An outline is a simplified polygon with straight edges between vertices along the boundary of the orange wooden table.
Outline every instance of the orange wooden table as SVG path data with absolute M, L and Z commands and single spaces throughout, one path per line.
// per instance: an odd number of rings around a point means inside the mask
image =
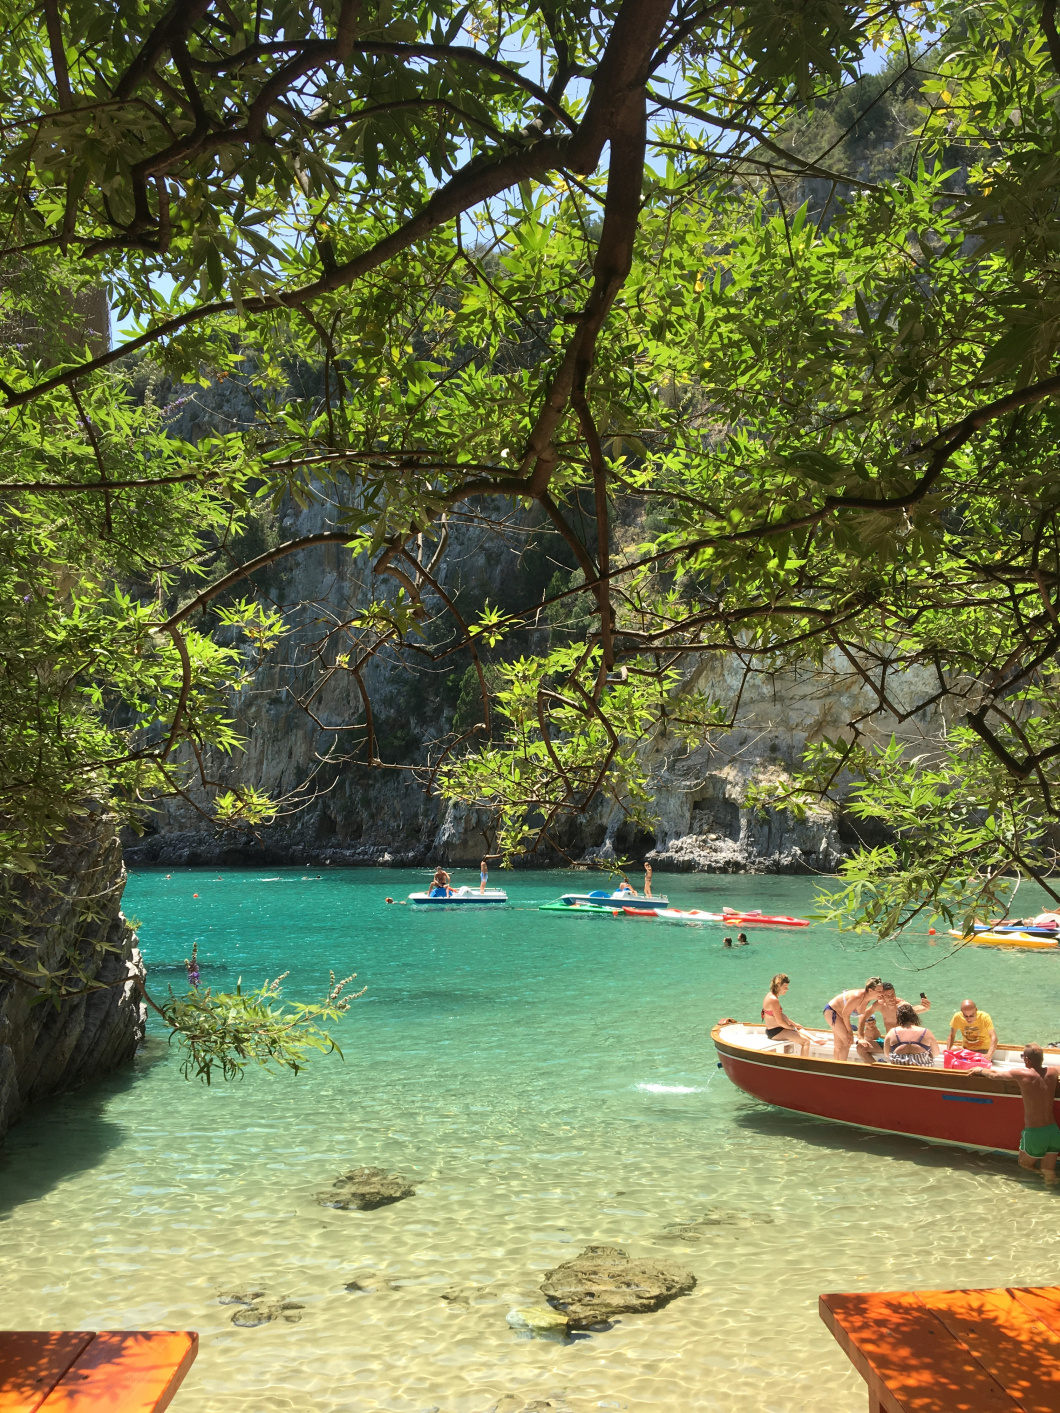
M 870 1413 L 1058 1413 L 1060 1409 L 1060 1287 L 822 1295 L 819 1302 L 821 1317 L 868 1384 Z
M 27 1332 L 0 1332 L 0 1413 L 119 1413 L 159 1413 L 168 1406 L 196 1357 L 199 1337 L 195 1332 Z

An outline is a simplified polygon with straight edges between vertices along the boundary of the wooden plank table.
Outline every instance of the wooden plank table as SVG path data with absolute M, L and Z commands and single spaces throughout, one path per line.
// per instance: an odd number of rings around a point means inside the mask
M 870 1413 L 1058 1413 L 1060 1409 L 1060 1287 L 821 1295 L 819 1305 L 821 1317 L 868 1384 Z
M 26 1332 L 0 1332 L 0 1413 L 122 1413 L 161 1413 L 168 1405 L 192 1365 L 198 1350 L 198 1335 L 193 1332 Z

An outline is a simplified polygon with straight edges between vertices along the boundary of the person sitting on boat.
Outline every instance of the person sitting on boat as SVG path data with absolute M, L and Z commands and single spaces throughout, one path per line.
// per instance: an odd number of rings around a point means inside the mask
M 979 1072 L 993 1079 L 1014 1078 L 1019 1086 L 1024 1105 L 1024 1127 L 1021 1135 L 1018 1161 L 1021 1167 L 1034 1169 L 1040 1161 L 1043 1176 L 1050 1181 L 1056 1181 L 1058 1155 L 1060 1151 L 1060 1129 L 1055 1120 L 1055 1101 L 1060 1068 L 1045 1065 L 1042 1047 L 1036 1043 L 1029 1043 L 1023 1049 L 1024 1066 L 1001 1069 L 992 1066 Z
M 445 897 L 452 896 L 454 891 L 450 885 L 450 876 L 440 865 L 436 870 L 429 893 L 430 897 Z
M 798 1044 L 803 1058 L 807 1057 L 813 1037 L 806 1031 L 797 1026 L 784 1012 L 780 998 L 789 990 L 790 978 L 785 974 L 777 974 L 772 979 L 771 986 L 763 1000 L 761 1014 L 767 1039 L 781 1042 Z M 726 939 L 730 946 L 732 939 Z
M 628 894 L 633 895 L 635 892 L 627 877 L 623 875 L 621 883 L 616 891 L 619 894 Z
M 857 1035 L 856 1051 L 859 1060 L 865 1063 L 875 1063 L 881 1056 L 884 1046 L 884 1039 L 879 1030 L 874 1013 L 870 1012 L 861 1018 Z
M 920 1003 L 909 1003 L 903 998 L 897 997 L 894 985 L 884 980 L 881 984 L 880 997 L 863 1012 L 858 1011 L 860 1035 L 860 1017 L 878 1010 L 882 1016 L 884 1032 L 893 1028 L 897 1023 L 897 1014 L 900 1006 L 912 1004 L 916 1014 L 922 1014 L 931 1008 L 931 1003 L 922 992 Z
M 850 1018 L 852 1014 L 860 1014 L 880 1000 L 882 984 L 880 977 L 870 977 L 861 990 L 846 990 L 835 996 L 824 1008 L 824 1018 L 832 1031 L 834 1039 L 834 1059 L 845 1061 L 854 1042 L 854 1035 Z
M 897 1064 L 927 1067 L 933 1066 L 935 1057 L 940 1054 L 940 1045 L 930 1030 L 918 1026 L 919 1017 L 915 1008 L 906 1002 L 898 1006 L 897 1024 L 887 1031 L 884 1041 L 884 1056 Z
M 960 1044 L 966 1049 L 985 1054 L 988 1060 L 992 1061 L 999 1040 L 990 1015 L 978 1009 L 973 999 L 966 999 L 961 1002 L 959 1011 L 955 1013 L 951 1021 L 947 1048 L 953 1048 L 957 1033 L 961 1035 Z

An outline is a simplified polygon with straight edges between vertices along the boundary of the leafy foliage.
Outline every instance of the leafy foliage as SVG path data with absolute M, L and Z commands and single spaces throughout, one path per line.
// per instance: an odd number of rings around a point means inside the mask
M 354 976 L 337 981 L 332 972 L 328 994 L 317 1004 L 284 1002 L 281 984 L 286 974 L 244 993 L 240 979 L 234 993 L 219 993 L 195 987 L 182 997 L 172 994 L 156 1008 L 171 1031 L 171 1039 L 182 1053 L 181 1067 L 185 1078 L 196 1077 L 210 1085 L 217 1070 L 225 1080 L 241 1078 L 249 1064 L 268 1069 L 284 1069 L 298 1074 L 312 1053 L 342 1052 L 320 1023 L 334 1023 L 363 991 L 347 996 L 342 993 Z
M 362 759 L 380 760 L 366 673 L 387 654 L 472 665 L 488 719 L 424 768 L 430 787 L 495 815 L 500 853 L 537 846 L 598 793 L 646 821 L 653 754 L 699 742 L 739 707 L 696 697 L 696 665 L 722 653 L 753 675 L 805 664 L 858 679 L 864 697 L 837 745 L 811 755 L 787 802 L 852 795 L 852 810 L 887 823 L 895 841 L 851 861 L 844 917 L 889 932 L 929 905 L 958 918 L 995 899 L 1007 869 L 1045 878 L 1060 778 L 1060 726 L 1053 681 L 1060 638 L 1060 544 L 1056 466 L 1060 294 L 1057 289 L 1060 51 L 1053 6 L 996 0 L 860 6 L 829 0 L 783 0 L 703 9 L 651 0 L 572 8 L 326 3 L 36 7 L 14 14 L 0 53 L 12 113 L 0 139 L 0 209 L 11 259 L 78 269 L 80 280 L 106 280 L 141 331 L 112 353 L 10 349 L 0 381 L 12 426 L 65 424 L 99 541 L 172 455 L 161 434 L 131 486 L 102 490 L 122 436 L 109 436 L 103 460 L 68 405 L 74 391 L 102 428 L 121 399 L 112 367 L 146 348 L 165 376 L 244 388 L 252 423 L 179 452 L 207 540 L 257 506 L 319 505 L 328 528 L 207 580 L 159 622 L 182 664 L 158 637 L 112 690 L 135 709 L 139 771 L 170 771 L 166 718 L 190 758 L 207 739 L 228 750 L 221 703 L 235 667 L 199 615 L 282 555 L 342 544 L 365 563 L 369 601 L 327 619 L 312 653 L 322 683 L 349 674 L 363 698 Z M 462 610 L 446 572 L 450 521 L 495 525 L 498 503 L 540 520 L 568 558 L 544 602 Z M 250 597 L 226 610 L 251 662 L 287 627 Z M 112 558 L 99 580 L 116 605 L 108 622 L 149 623 L 124 563 Z M 264 820 L 277 808 L 247 784 L 219 786 L 219 818 Z M 57 823 L 73 801 L 57 764 L 42 786 Z M 145 788 L 124 761 L 98 787 L 130 795 Z M 87 700 L 85 720 L 106 720 L 104 687 Z M 525 648 L 544 615 L 550 646 Z

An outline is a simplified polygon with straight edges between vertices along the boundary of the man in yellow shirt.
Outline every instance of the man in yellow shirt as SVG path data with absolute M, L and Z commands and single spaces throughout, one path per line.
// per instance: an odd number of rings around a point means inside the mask
M 953 1047 L 957 1033 L 961 1035 L 960 1044 L 965 1048 L 985 1055 L 991 1062 L 998 1043 L 998 1038 L 990 1015 L 986 1012 L 979 1010 L 972 999 L 963 1000 L 959 1010 L 951 1019 L 948 1046 Z

